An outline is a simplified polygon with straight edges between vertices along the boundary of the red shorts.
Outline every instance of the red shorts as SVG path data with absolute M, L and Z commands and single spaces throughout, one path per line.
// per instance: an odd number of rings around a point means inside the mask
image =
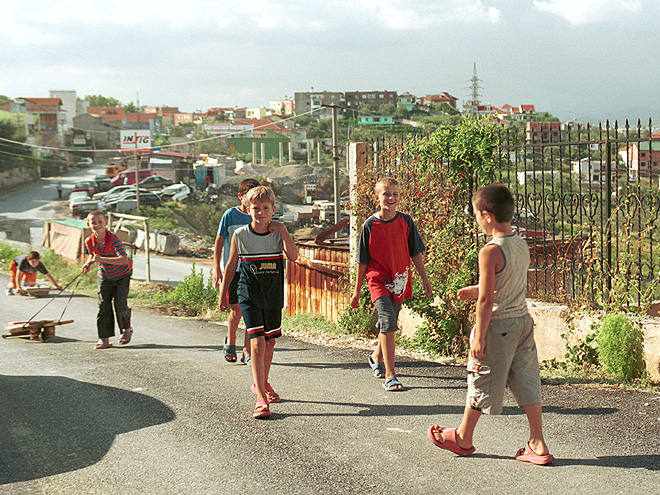
M 18 268 L 14 260 L 12 260 L 9 268 L 11 280 L 17 288 L 20 286 L 19 280 L 17 279 L 18 275 Z M 37 277 L 37 272 L 31 274 L 26 272 L 22 272 L 22 281 L 29 285 L 33 285 L 36 281 Z

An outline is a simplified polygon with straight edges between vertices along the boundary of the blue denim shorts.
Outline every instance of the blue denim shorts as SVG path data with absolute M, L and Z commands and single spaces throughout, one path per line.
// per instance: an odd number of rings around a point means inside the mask
M 393 301 L 392 297 L 386 296 L 382 296 L 374 302 L 378 315 L 378 319 L 376 325 L 378 329 L 381 333 L 394 332 L 398 330 L 398 317 L 403 303 L 397 303 Z

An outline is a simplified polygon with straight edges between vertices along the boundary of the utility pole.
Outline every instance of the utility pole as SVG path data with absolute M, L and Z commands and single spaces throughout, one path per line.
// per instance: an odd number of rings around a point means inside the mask
M 338 125 L 338 106 L 334 105 L 323 105 L 326 106 L 330 106 L 332 111 L 332 120 L 333 164 L 334 186 L 334 200 L 335 220 L 335 224 L 339 223 L 341 219 L 340 216 L 340 207 L 339 174 L 339 148 Z M 338 237 L 339 233 L 337 231 L 334 237 Z
M 135 175 L 136 197 L 136 207 L 139 211 L 140 206 L 139 183 L 139 171 L 138 148 L 138 138 L 137 133 L 134 133 L 135 145 L 135 157 L 134 161 L 135 167 Z M 147 238 L 147 247 L 149 241 Z

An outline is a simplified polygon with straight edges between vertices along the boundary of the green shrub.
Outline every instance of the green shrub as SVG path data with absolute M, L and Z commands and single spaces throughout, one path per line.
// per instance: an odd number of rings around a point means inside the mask
M 7 270 L 9 269 L 9 265 L 13 259 L 22 253 L 20 250 L 10 245 L 0 243 L 0 262 L 2 265 L 3 269 Z
M 370 300 L 369 293 L 366 282 L 362 287 L 362 291 L 360 299 L 359 308 L 353 308 L 347 305 L 340 313 L 337 325 L 343 333 L 362 336 L 377 335 L 378 333 L 376 328 L 377 314 L 374 306 Z
M 604 316 L 597 338 L 599 360 L 608 374 L 616 379 L 629 382 L 637 378 L 644 377 L 645 369 L 643 358 L 643 336 L 641 328 L 633 323 L 625 314 L 616 313 Z
M 219 289 L 214 287 L 211 276 L 205 283 L 203 272 L 196 273 L 195 266 L 193 262 L 191 273 L 185 277 L 177 286 L 174 290 L 164 293 L 160 293 L 157 298 L 163 302 L 168 304 L 171 308 L 176 307 L 182 313 L 191 316 L 202 316 L 216 309 L 218 305 Z

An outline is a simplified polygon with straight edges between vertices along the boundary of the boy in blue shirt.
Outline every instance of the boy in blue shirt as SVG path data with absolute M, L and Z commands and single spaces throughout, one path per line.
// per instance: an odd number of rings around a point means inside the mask
M 245 202 L 245 195 L 251 189 L 260 185 L 256 179 L 249 178 L 244 180 L 239 184 L 238 197 L 241 201 L 240 205 L 226 210 L 221 220 L 215 240 L 213 258 L 214 262 L 212 280 L 217 288 L 222 281 L 224 272 L 229 258 L 231 241 L 235 230 L 251 222 L 251 218 L 248 212 L 249 205 Z M 238 271 L 230 284 L 228 290 L 228 299 L 230 307 L 230 313 L 227 320 L 228 332 L 223 349 L 226 362 L 236 362 L 236 335 L 241 316 L 241 310 L 238 302 L 237 289 L 239 277 Z M 250 342 L 245 333 L 244 346 L 241 362 L 250 364 Z
M 253 413 L 253 418 L 266 418 L 271 416 L 269 403 L 279 402 L 280 398 L 269 383 L 269 376 L 276 339 L 281 336 L 281 313 L 284 303 L 284 254 L 289 260 L 296 261 L 298 254 L 298 249 L 282 222 L 271 221 L 275 208 L 275 195 L 270 187 L 258 186 L 248 191 L 244 198 L 249 206 L 251 222 L 235 231 L 231 241 L 230 252 L 221 288 L 220 310 L 229 307 L 228 288 L 238 268 L 240 274 L 237 291 L 241 312 L 251 344 L 253 383 L 251 391 L 257 395 L 257 400 Z

